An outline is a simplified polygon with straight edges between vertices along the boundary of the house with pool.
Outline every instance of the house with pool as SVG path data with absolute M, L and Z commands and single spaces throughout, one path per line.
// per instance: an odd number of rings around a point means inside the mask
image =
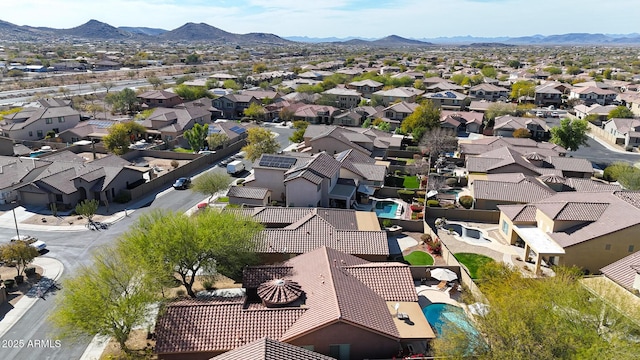
M 523 246 L 525 255 L 535 261 L 535 272 L 539 273 L 542 264 L 576 266 L 593 273 L 631 254 L 640 249 L 640 191 L 605 191 L 603 192 L 561 192 L 541 200 L 527 204 L 507 205 L 499 205 L 500 214 L 499 227 L 501 233 L 513 245 Z
M 401 263 L 372 263 L 357 257 L 326 247 L 320 247 L 312 251 L 292 258 L 279 264 L 247 267 L 243 274 L 243 288 L 237 292 L 217 292 L 208 297 L 178 300 L 168 304 L 158 319 L 156 327 L 156 352 L 159 359 L 208 359 L 266 337 L 338 359 L 389 359 L 401 353 L 427 353 L 429 340 L 436 337 L 418 301 L 418 297 L 409 266 Z

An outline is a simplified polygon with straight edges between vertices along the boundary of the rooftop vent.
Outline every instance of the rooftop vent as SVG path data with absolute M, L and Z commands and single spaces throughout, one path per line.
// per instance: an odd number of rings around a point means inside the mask
M 267 307 L 274 307 L 286 305 L 299 299 L 303 292 L 299 284 L 296 282 L 286 279 L 273 279 L 260 285 L 257 290 L 258 295 Z

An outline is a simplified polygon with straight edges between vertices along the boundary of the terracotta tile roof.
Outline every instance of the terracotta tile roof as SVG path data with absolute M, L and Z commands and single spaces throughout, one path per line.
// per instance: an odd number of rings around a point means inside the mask
M 549 168 L 544 168 L 537 166 L 526 159 L 524 155 L 509 147 L 501 147 L 480 155 L 467 157 L 466 162 L 466 167 L 469 172 L 486 173 L 497 172 L 501 171 L 500 169 L 508 166 L 517 165 L 522 168 L 522 172 L 528 175 L 563 175 L 561 170 Z
M 540 127 L 544 131 L 549 131 L 549 127 L 543 119 L 535 118 L 520 117 L 516 117 L 509 115 L 503 115 L 495 118 L 494 130 L 507 129 L 507 130 L 526 129 L 531 125 Z
M 316 176 L 320 176 L 326 178 L 331 178 L 339 171 L 341 163 L 329 155 L 323 152 L 317 154 L 307 161 L 305 162 L 298 162 L 288 170 L 285 174 L 286 175 L 302 170 L 309 170 L 315 174 Z
M 540 200 L 548 197 L 556 193 L 545 185 L 534 178 L 530 177 L 524 177 L 519 181 L 515 182 L 484 180 L 475 180 L 473 183 L 473 192 L 476 199 L 492 200 L 510 202 L 526 203 Z
M 138 98 L 147 99 L 170 99 L 178 97 L 180 96 L 175 93 L 170 92 L 161 90 L 152 90 L 143 93 L 139 95 L 137 95 Z
M 593 166 L 589 160 L 580 158 L 551 156 L 546 160 L 555 168 L 564 171 L 572 172 L 576 172 L 593 173 Z
M 417 295 L 410 271 L 409 266 L 398 263 L 369 263 L 367 264 L 344 267 L 347 271 L 370 288 L 387 301 L 400 301 L 405 302 L 418 301 Z
M 561 221 L 588 221 L 592 222 L 598 220 L 609 205 L 608 203 L 573 202 L 549 202 L 547 203 L 540 203 L 536 205 L 538 210 L 539 210 L 554 220 Z
M 280 338 L 307 310 L 303 308 L 287 308 L 244 310 L 245 300 L 244 296 L 235 298 L 206 298 L 183 300 L 172 303 L 167 306 L 164 314 L 160 317 L 155 330 L 157 335 L 156 352 L 160 354 L 213 351 L 228 351 L 263 337 Z
M 461 152 L 467 155 L 478 155 L 503 147 L 509 147 L 519 153 L 524 154 L 532 152 L 536 152 L 545 156 L 557 156 L 566 153 L 565 149 L 557 145 L 543 142 L 537 142 L 531 139 L 521 138 L 486 137 L 485 137 L 468 143 L 461 143 L 459 145 Z
M 258 200 L 265 199 L 270 190 L 266 188 L 253 187 L 243 186 L 231 186 L 225 196 L 232 197 L 248 199 L 256 199 Z
M 621 259 L 601 269 L 601 272 L 608 278 L 630 291 L 631 291 L 635 288 L 633 287 L 636 276 L 640 271 L 640 251 L 636 251 L 636 252 Z
M 613 192 L 623 190 L 619 185 L 606 183 L 589 179 L 577 178 L 566 178 L 565 185 L 579 192 Z
M 296 346 L 274 340 L 267 338 L 262 338 L 253 342 L 212 358 L 210 360 L 278 360 L 290 359 L 303 360 L 335 360 L 334 358 L 321 354 Z

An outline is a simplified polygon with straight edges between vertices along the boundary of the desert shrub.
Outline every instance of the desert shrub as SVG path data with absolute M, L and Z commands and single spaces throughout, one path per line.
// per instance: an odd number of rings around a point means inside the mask
M 426 191 L 424 190 L 417 190 L 415 194 L 418 197 L 422 197 L 423 199 L 426 195 Z
M 616 162 L 609 166 L 604 169 L 603 174 L 603 179 L 607 181 L 612 182 L 617 181 L 620 175 L 621 174 L 630 170 L 632 167 L 631 165 L 623 162 Z
M 415 199 L 417 203 L 418 202 L 420 205 L 424 205 L 425 201 L 425 198 L 424 197 L 420 197 Z
M 383 227 L 388 228 L 392 226 L 393 226 L 393 222 L 389 219 L 385 219 L 382 221 Z
M 457 185 L 458 181 L 456 178 L 452 177 L 451 178 L 447 178 L 445 181 L 445 184 L 450 187 L 453 187 Z
M 402 189 L 397 191 L 398 195 L 398 197 L 407 202 L 411 202 L 415 193 L 415 191 Z
M 407 146 L 406 149 L 406 151 L 414 152 L 419 153 L 421 152 L 420 148 L 417 146 Z
M 469 209 L 472 207 L 473 203 L 474 200 L 472 196 L 466 195 L 462 196 L 461 196 L 458 201 L 459 201 L 460 205 L 464 207 L 465 209 Z
M 173 166 L 171 167 L 175 169 L 179 167 L 179 162 L 176 160 L 172 160 L 170 163 L 170 165 Z
M 430 207 L 440 207 L 440 202 L 437 200 L 428 200 L 427 202 L 427 206 Z
M 420 240 L 421 238 L 421 241 L 425 243 L 425 244 L 431 241 L 432 241 L 432 236 L 429 234 L 422 234 Z

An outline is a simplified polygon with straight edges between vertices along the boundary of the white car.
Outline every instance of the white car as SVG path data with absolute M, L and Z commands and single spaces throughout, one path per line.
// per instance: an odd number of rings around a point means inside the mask
M 28 235 L 20 235 L 19 237 L 15 235 L 12 239 L 11 237 L 11 242 L 22 241 L 37 249 L 40 253 L 46 249 L 46 243 L 32 236 Z

